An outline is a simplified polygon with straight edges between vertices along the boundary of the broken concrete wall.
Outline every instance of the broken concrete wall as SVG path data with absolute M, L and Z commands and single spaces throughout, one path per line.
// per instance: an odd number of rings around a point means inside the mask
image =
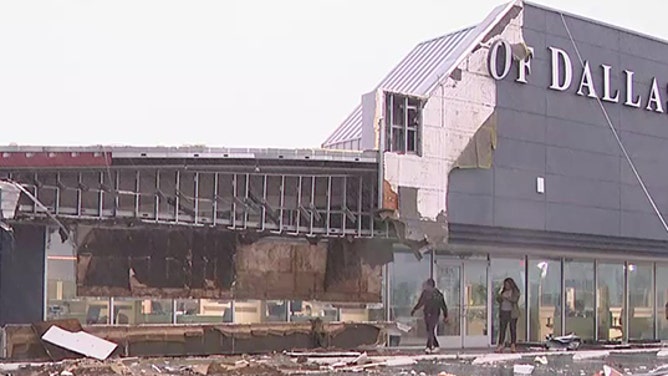
M 398 194 L 399 210 L 395 215 L 405 227 L 404 234 L 408 240 L 423 241 L 426 237 L 431 244 L 447 239 L 447 207 L 448 175 L 454 167 L 485 167 L 491 165 L 492 151 L 495 146 L 495 129 L 496 83 L 487 70 L 488 47 L 482 46 L 497 38 L 503 38 L 511 43 L 521 43 L 522 9 L 516 6 L 506 14 L 503 20 L 484 37 L 481 45 L 462 61 L 451 75 L 443 79 L 427 100 L 423 113 L 421 155 L 404 155 L 388 152 L 384 153 L 384 178 L 390 185 L 393 193 Z M 469 157 L 462 160 L 462 154 Z
M 236 233 L 209 228 L 175 227 L 102 227 L 79 225 L 76 230 L 77 258 L 77 294 L 83 296 L 117 296 L 180 298 L 237 299 L 282 299 L 360 302 L 381 302 L 382 266 L 392 260 L 391 243 L 372 239 L 332 239 L 326 242 L 309 242 L 304 240 L 269 237 L 256 240 L 247 238 Z
M 382 265 L 392 261 L 391 244 L 379 240 L 366 240 L 360 239 L 350 242 L 339 238 L 314 244 L 304 241 L 271 238 L 263 239 L 251 244 L 240 245 L 235 256 L 236 279 L 232 295 L 239 299 L 281 299 L 314 300 L 334 302 L 381 302 Z
M 387 324 L 381 323 L 299 323 L 200 325 L 175 326 L 171 325 L 127 326 L 84 326 L 84 331 L 120 345 L 111 356 L 202 356 L 226 354 L 255 354 L 277 352 L 295 349 L 333 348 L 342 349 L 353 349 L 365 346 L 372 346 L 383 340 L 383 334 Z M 14 361 L 32 361 L 49 360 L 49 356 L 35 331 L 31 325 L 12 325 L 4 328 L 6 359 Z

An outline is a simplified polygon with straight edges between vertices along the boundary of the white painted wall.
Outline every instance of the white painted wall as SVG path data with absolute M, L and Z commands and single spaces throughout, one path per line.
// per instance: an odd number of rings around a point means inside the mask
M 427 101 L 423 116 L 423 128 L 421 140 L 422 156 L 400 155 L 393 153 L 384 153 L 385 170 L 383 175 L 396 192 L 400 186 L 418 188 L 418 210 L 424 219 L 434 220 L 441 211 L 447 213 L 446 205 L 447 201 L 448 175 L 454 164 L 477 130 L 494 111 L 496 104 L 496 83 L 488 74 L 486 65 L 488 48 L 480 48 L 461 63 L 459 67 L 462 71 L 462 80 L 458 81 L 448 78 L 437 88 Z M 519 14 L 506 28 L 499 37 L 503 38 L 512 43 L 522 42 L 521 31 L 523 14 Z

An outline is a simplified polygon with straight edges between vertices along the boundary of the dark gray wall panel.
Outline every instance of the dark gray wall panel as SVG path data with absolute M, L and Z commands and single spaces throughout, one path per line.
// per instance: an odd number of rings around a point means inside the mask
M 493 216 L 494 206 L 494 201 L 493 196 L 475 195 L 457 192 L 448 192 L 449 210 L 457 217 L 450 219 L 456 223 L 469 224 L 474 224 L 486 226 L 494 226 L 494 220 Z
M 668 236 L 639 186 L 620 150 L 597 100 L 577 95 L 581 69 L 571 41 L 566 33 L 559 13 L 528 4 L 524 14 L 524 38 L 536 50 L 528 85 L 515 82 L 517 67 L 513 66 L 511 74 L 497 85 L 497 115 L 498 147 L 494 154 L 493 170 L 453 170 L 449 180 L 451 194 L 448 200 L 450 222 L 486 225 L 508 228 L 534 229 L 585 234 L 668 240 Z M 601 64 L 612 65 L 612 88 L 620 91 L 620 103 L 604 103 L 604 107 L 661 211 L 668 216 L 668 69 L 668 44 L 619 30 L 588 20 L 565 16 L 582 57 L 590 62 L 597 94 L 603 95 Z M 551 63 L 548 45 L 567 50 L 573 63 L 573 83 L 565 92 L 550 90 Z M 635 71 L 634 92 L 642 96 L 641 108 L 625 107 L 625 83 L 624 69 Z M 661 114 L 645 110 L 652 77 L 657 77 L 665 112 Z M 536 193 L 536 177 L 545 178 L 545 194 Z M 474 200 L 464 192 L 478 193 Z
M 15 237 L 13 249 L 3 249 L 0 279 L 0 324 L 24 324 L 41 321 L 43 317 L 44 308 L 45 246 L 45 228 L 41 226 L 23 225 L 15 225 L 14 230 Z

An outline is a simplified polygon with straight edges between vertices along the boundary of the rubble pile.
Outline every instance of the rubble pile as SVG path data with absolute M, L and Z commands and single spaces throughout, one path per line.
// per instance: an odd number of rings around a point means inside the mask
M 55 363 L 34 364 L 22 365 L 13 367 L 9 365 L 0 366 L 0 373 L 7 375 L 18 376 L 126 376 L 134 375 L 151 376 L 193 376 L 226 375 L 234 376 L 251 375 L 269 376 L 299 373 L 306 373 L 319 368 L 296 362 L 281 356 L 264 356 L 262 357 L 223 357 L 164 359 L 149 359 L 129 358 L 101 361 L 87 359 L 81 360 L 67 360 Z
M 192 376 L 227 375 L 233 376 L 354 375 L 361 374 L 415 376 L 462 376 L 466 375 L 487 376 L 531 376 L 564 375 L 593 376 L 618 376 L 632 374 L 639 376 L 668 376 L 668 366 L 663 363 L 667 352 L 662 348 L 613 350 L 575 350 L 570 343 L 577 337 L 553 339 L 558 344 L 542 351 L 507 354 L 489 353 L 451 353 L 420 355 L 413 353 L 382 352 L 372 353 L 352 351 L 338 352 L 326 351 L 298 352 L 294 351 L 261 355 L 216 355 L 201 357 L 124 357 L 119 353 L 117 344 L 88 333 L 75 324 L 62 323 L 62 327 L 48 324 L 35 326 L 45 352 L 52 360 L 47 363 L 0 363 L 0 375 L 29 376 Z M 648 367 L 654 365 L 654 370 L 647 372 Z

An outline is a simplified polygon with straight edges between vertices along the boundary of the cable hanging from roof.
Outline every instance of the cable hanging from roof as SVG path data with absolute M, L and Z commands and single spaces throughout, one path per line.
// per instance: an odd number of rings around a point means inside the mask
M 602 111 L 606 121 L 616 141 L 632 171 L 635 177 L 642 189 L 653 210 L 659 219 L 665 231 L 668 233 L 668 226 L 661 212 L 657 206 L 652 196 L 639 173 L 633 161 L 629 155 L 616 130 L 600 98 L 597 95 L 596 99 Z M 567 24 L 563 13 L 559 12 L 563 24 L 575 51 L 579 62 L 584 69 L 585 64 L 575 41 Z

